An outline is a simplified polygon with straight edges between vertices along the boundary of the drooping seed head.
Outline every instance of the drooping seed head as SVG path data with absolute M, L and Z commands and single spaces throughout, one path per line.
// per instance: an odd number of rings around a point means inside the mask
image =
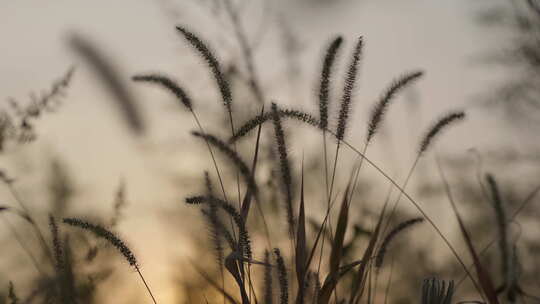
M 174 94 L 177 99 L 190 111 L 192 111 L 192 104 L 190 96 L 185 92 L 185 90 L 181 87 L 173 80 L 169 77 L 163 75 L 155 74 L 145 74 L 143 75 L 136 75 L 132 77 L 132 80 L 138 82 L 145 82 L 154 83 L 164 88 Z
M 232 95 L 230 87 L 223 73 L 217 58 L 205 42 L 204 42 L 194 33 L 182 26 L 177 26 L 176 28 L 183 36 L 199 53 L 201 57 L 205 60 L 208 65 L 217 84 L 220 91 L 222 97 L 223 103 L 229 113 L 233 112 L 232 111 Z
M 465 117 L 465 112 L 461 111 L 459 112 L 453 112 L 448 114 L 440 119 L 432 126 L 428 132 L 424 137 L 420 145 L 419 151 L 419 155 L 421 155 L 427 151 L 430 145 L 436 136 L 443 130 L 453 124 L 464 119 Z
M 386 90 L 372 110 L 371 115 L 370 121 L 368 126 L 368 130 L 366 142 L 370 142 L 377 130 L 389 105 L 393 98 L 398 92 L 412 83 L 423 75 L 423 71 L 415 71 L 413 72 L 407 73 L 395 80 L 393 82 Z
M 124 257 L 131 267 L 138 268 L 138 264 L 135 256 L 125 243 L 117 236 L 114 233 L 99 225 L 89 223 L 80 219 L 74 218 L 64 218 L 63 221 L 65 224 L 85 230 L 93 233 L 94 235 L 107 241 L 117 249 Z

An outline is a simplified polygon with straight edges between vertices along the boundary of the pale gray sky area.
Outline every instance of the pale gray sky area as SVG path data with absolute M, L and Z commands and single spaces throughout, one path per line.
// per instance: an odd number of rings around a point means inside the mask
M 190 0 L 41 1 L 17 0 L 0 0 L 0 99 L 3 103 L 9 96 L 25 103 L 29 92 L 47 88 L 73 64 L 78 67 L 67 95 L 57 113 L 47 115 L 36 124 L 39 137 L 33 144 L 7 151 L 0 159 L 0 166 L 11 170 L 31 198 L 44 189 L 31 187 L 43 177 L 38 171 L 53 155 L 63 160 L 77 182 L 79 189 L 77 207 L 86 210 L 109 208 L 118 182 L 124 176 L 128 185 L 128 196 L 136 206 L 130 206 L 125 226 L 121 229 L 143 261 L 149 281 L 160 282 L 171 273 L 159 260 L 176 258 L 185 248 L 161 250 L 171 236 L 159 220 L 164 211 L 178 209 L 186 190 L 177 188 L 199 183 L 200 179 L 187 182 L 179 177 L 192 175 L 203 176 L 197 164 L 211 168 L 207 158 L 190 156 L 194 151 L 206 156 L 203 149 L 186 148 L 194 143 L 188 131 L 192 129 L 191 118 L 167 95 L 152 87 L 128 83 L 144 110 L 149 129 L 143 140 L 131 137 L 105 91 L 90 69 L 68 46 L 67 37 L 72 34 L 80 34 L 92 41 L 112 59 L 127 81 L 135 73 L 153 71 L 166 72 L 180 80 L 192 93 L 205 121 L 210 121 L 221 110 L 214 84 L 210 80 L 207 69 L 174 29 L 175 24 L 187 25 L 211 43 L 221 58 L 230 59 L 239 55 L 228 20 L 213 17 L 208 1 Z M 504 76 L 502 69 L 480 63 L 477 58 L 504 47 L 509 34 L 479 25 L 474 17 L 481 9 L 503 1 L 437 0 L 269 0 L 272 4 L 262 9 L 259 0 L 247 5 L 242 19 L 249 35 L 257 36 L 260 22 L 269 16 L 270 23 L 255 58 L 268 99 L 314 111 L 315 84 L 324 47 L 335 34 L 343 34 L 347 41 L 340 61 L 345 64 L 356 37 L 362 35 L 366 41 L 354 114 L 355 120 L 349 134 L 352 141 L 362 145 L 367 111 L 393 77 L 417 68 L 424 70 L 427 75 L 414 87 L 420 103 L 415 117 L 408 117 L 404 97 L 388 112 L 386 133 L 390 134 L 393 149 L 379 145 L 382 156 L 373 154 L 375 159 L 383 160 L 388 156 L 407 160 L 414 151 L 420 136 L 431 121 L 451 109 L 470 108 L 470 120 L 446 134 L 440 145 L 460 154 L 472 147 L 482 150 L 511 143 L 520 144 L 507 129 L 497 128 L 499 118 L 486 115 L 471 104 Z M 288 25 L 300 43 L 299 63 L 301 76 L 292 89 L 287 77 L 277 20 Z M 154 284 L 155 292 L 163 297 L 170 297 L 170 279 L 162 284 Z M 130 236 L 130 232 L 143 227 L 144 243 Z M 292 147 L 291 151 L 297 158 L 301 157 L 303 147 Z

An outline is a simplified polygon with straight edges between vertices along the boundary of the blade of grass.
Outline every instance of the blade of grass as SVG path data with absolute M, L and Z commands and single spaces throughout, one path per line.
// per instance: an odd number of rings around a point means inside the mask
M 301 187 L 300 202 L 297 225 L 296 246 L 295 254 L 296 260 L 296 269 L 298 285 L 298 292 L 296 302 L 298 304 L 304 303 L 305 290 L 306 268 L 305 268 L 307 256 L 306 233 L 305 225 L 304 190 L 304 160 L 302 157 Z

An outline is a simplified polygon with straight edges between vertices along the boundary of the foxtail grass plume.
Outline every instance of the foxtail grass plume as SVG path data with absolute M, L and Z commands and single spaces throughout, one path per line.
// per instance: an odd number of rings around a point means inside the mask
M 363 46 L 363 41 L 362 37 L 359 37 L 352 55 L 351 61 L 348 68 L 346 79 L 339 113 L 338 122 L 336 133 L 337 139 L 340 141 L 344 139 L 345 134 L 351 107 L 351 102 L 353 93 L 356 83 L 358 71 L 358 65 L 361 58 L 361 54 Z
M 274 251 L 277 268 L 279 285 L 280 287 L 280 304 L 288 304 L 288 290 L 289 286 L 287 273 L 284 260 L 281 254 L 281 251 L 277 248 L 275 248 Z
M 328 125 L 328 105 L 330 97 L 330 86 L 332 77 L 333 66 L 339 50 L 341 45 L 342 45 L 343 39 L 341 36 L 337 36 L 331 43 L 328 47 L 324 60 L 321 75 L 319 93 L 319 112 L 320 128 L 324 130 Z
M 272 111 L 272 116 L 275 136 L 276 140 L 280 163 L 280 168 L 282 181 L 282 185 L 286 196 L 286 204 L 287 220 L 289 227 L 289 231 L 291 238 L 294 234 L 295 230 L 295 224 L 294 213 L 292 203 L 293 200 L 292 195 L 293 192 L 292 187 L 292 179 L 290 165 L 286 146 L 284 130 L 283 129 L 280 118 L 277 104 L 273 103 L 271 104 Z
M 420 145 L 419 151 L 419 155 L 421 155 L 427 151 L 431 143 L 438 134 L 443 130 L 453 124 L 465 118 L 465 112 L 461 111 L 459 112 L 453 112 L 448 114 L 437 121 L 430 129 L 423 139 Z
M 112 232 L 103 227 L 99 225 L 89 223 L 80 219 L 74 218 L 64 218 L 63 221 L 64 223 L 69 225 L 75 227 L 88 231 L 92 233 L 98 237 L 106 240 L 118 250 L 124 257 L 127 262 L 134 268 L 138 269 L 138 264 L 135 256 L 132 252 L 123 241 Z
M 416 71 L 407 73 L 395 80 L 393 82 L 386 90 L 372 110 L 371 115 L 370 121 L 368 127 L 367 137 L 366 142 L 369 143 L 377 131 L 378 127 L 382 120 L 386 110 L 393 98 L 398 92 L 406 87 L 412 83 L 423 75 L 423 71 Z
M 153 74 L 145 74 L 141 75 L 136 75 L 132 77 L 132 80 L 138 82 L 145 82 L 154 83 L 164 88 L 174 94 L 179 101 L 190 111 L 192 111 L 192 102 L 190 97 L 182 87 L 181 87 L 174 81 L 169 77 L 163 75 Z
M 272 113 L 268 113 L 260 114 L 251 119 L 250 119 L 240 126 L 236 132 L 235 135 L 229 138 L 229 143 L 233 143 L 239 139 L 247 135 L 251 131 L 260 125 L 264 123 L 273 118 Z M 300 110 L 292 109 L 283 109 L 279 108 L 278 111 L 280 118 L 291 118 L 315 127 L 319 127 L 320 123 L 315 117 L 308 113 L 304 112 Z
M 55 261 L 55 266 L 58 272 L 62 271 L 62 270 L 64 266 L 63 258 L 64 256 L 60 239 L 58 226 L 54 217 L 55 216 L 49 215 L 49 227 L 51 232 L 54 257 Z
M 176 28 L 191 45 L 198 51 L 200 55 L 206 62 L 209 67 L 216 82 L 219 88 L 222 98 L 224 105 L 229 113 L 229 115 L 232 111 L 232 95 L 231 90 L 229 84 L 224 76 L 218 60 L 217 58 L 205 42 L 204 42 L 194 33 L 182 26 L 177 26 Z
M 263 279 L 264 284 L 263 288 L 264 292 L 264 303 L 271 304 L 273 303 L 273 289 L 272 284 L 273 286 L 272 277 L 272 267 L 270 263 L 270 252 L 267 250 L 265 250 L 264 263 L 265 263 L 264 268 L 264 281 Z
M 214 248 L 216 256 L 218 266 L 222 267 L 224 258 L 224 249 L 222 243 L 222 233 L 218 230 L 222 227 L 218 223 L 219 219 L 210 211 L 201 208 L 201 212 L 206 219 L 208 223 L 210 230 L 209 228 L 210 239 Z M 234 245 L 232 248 L 234 249 Z

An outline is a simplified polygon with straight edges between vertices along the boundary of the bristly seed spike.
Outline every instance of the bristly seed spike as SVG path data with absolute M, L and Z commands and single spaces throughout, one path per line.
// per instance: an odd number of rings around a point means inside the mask
M 213 76 L 215 79 L 220 91 L 224 105 L 229 113 L 229 115 L 232 111 L 232 95 L 230 87 L 223 73 L 217 58 L 207 45 L 205 42 L 204 42 L 194 33 L 182 26 L 176 26 L 176 28 L 184 37 L 199 53 L 204 60 L 205 60 L 211 71 Z
M 320 128 L 324 130 L 328 125 L 328 105 L 330 97 L 330 88 L 332 72 L 334 63 L 341 45 L 342 45 L 343 39 L 341 36 L 337 36 L 331 43 L 328 47 L 324 58 L 323 65 L 321 73 L 321 77 L 319 91 L 319 112 Z
M 154 83 L 159 85 L 166 89 L 175 95 L 178 100 L 190 111 L 192 111 L 192 104 L 191 99 L 184 89 L 173 80 L 171 78 L 164 75 L 154 74 L 145 74 L 141 75 L 136 75 L 132 77 L 132 81 Z
M 111 244 L 118 250 L 119 250 L 131 267 L 138 268 L 138 264 L 135 256 L 132 252 L 122 240 L 112 232 L 103 227 L 99 225 L 89 223 L 80 219 L 74 218 L 64 218 L 63 221 L 66 224 L 86 230 L 93 233 L 98 237 L 107 240 Z
M 459 121 L 463 120 L 465 117 L 465 112 L 460 111 L 458 112 L 453 112 L 448 114 L 437 121 L 430 129 L 423 139 L 420 145 L 419 151 L 419 155 L 421 155 L 427 151 L 431 143 L 436 136 L 444 129 L 450 125 Z
M 293 201 L 292 194 L 293 193 L 292 186 L 292 181 L 291 170 L 286 145 L 284 131 L 280 119 L 278 107 L 276 103 L 272 103 L 271 107 L 272 111 L 272 116 L 274 127 L 275 135 L 279 157 L 282 182 L 283 187 L 286 197 L 286 204 L 287 220 L 289 227 L 289 236 L 294 238 L 295 228 L 295 220 L 292 202 Z
M 415 71 L 404 74 L 400 77 L 392 82 L 392 83 L 385 91 L 378 102 L 375 105 L 372 111 L 367 133 L 366 142 L 369 143 L 377 131 L 378 127 L 382 120 L 387 108 L 395 95 L 401 90 L 405 88 L 423 75 L 423 71 Z
M 350 113 L 352 96 L 356 85 L 357 76 L 358 72 L 358 65 L 360 61 L 363 45 L 363 41 L 362 37 L 359 37 L 357 43 L 353 52 L 350 64 L 347 73 L 339 114 L 337 127 L 336 132 L 336 136 L 339 141 L 343 140 L 345 135 L 348 120 Z

